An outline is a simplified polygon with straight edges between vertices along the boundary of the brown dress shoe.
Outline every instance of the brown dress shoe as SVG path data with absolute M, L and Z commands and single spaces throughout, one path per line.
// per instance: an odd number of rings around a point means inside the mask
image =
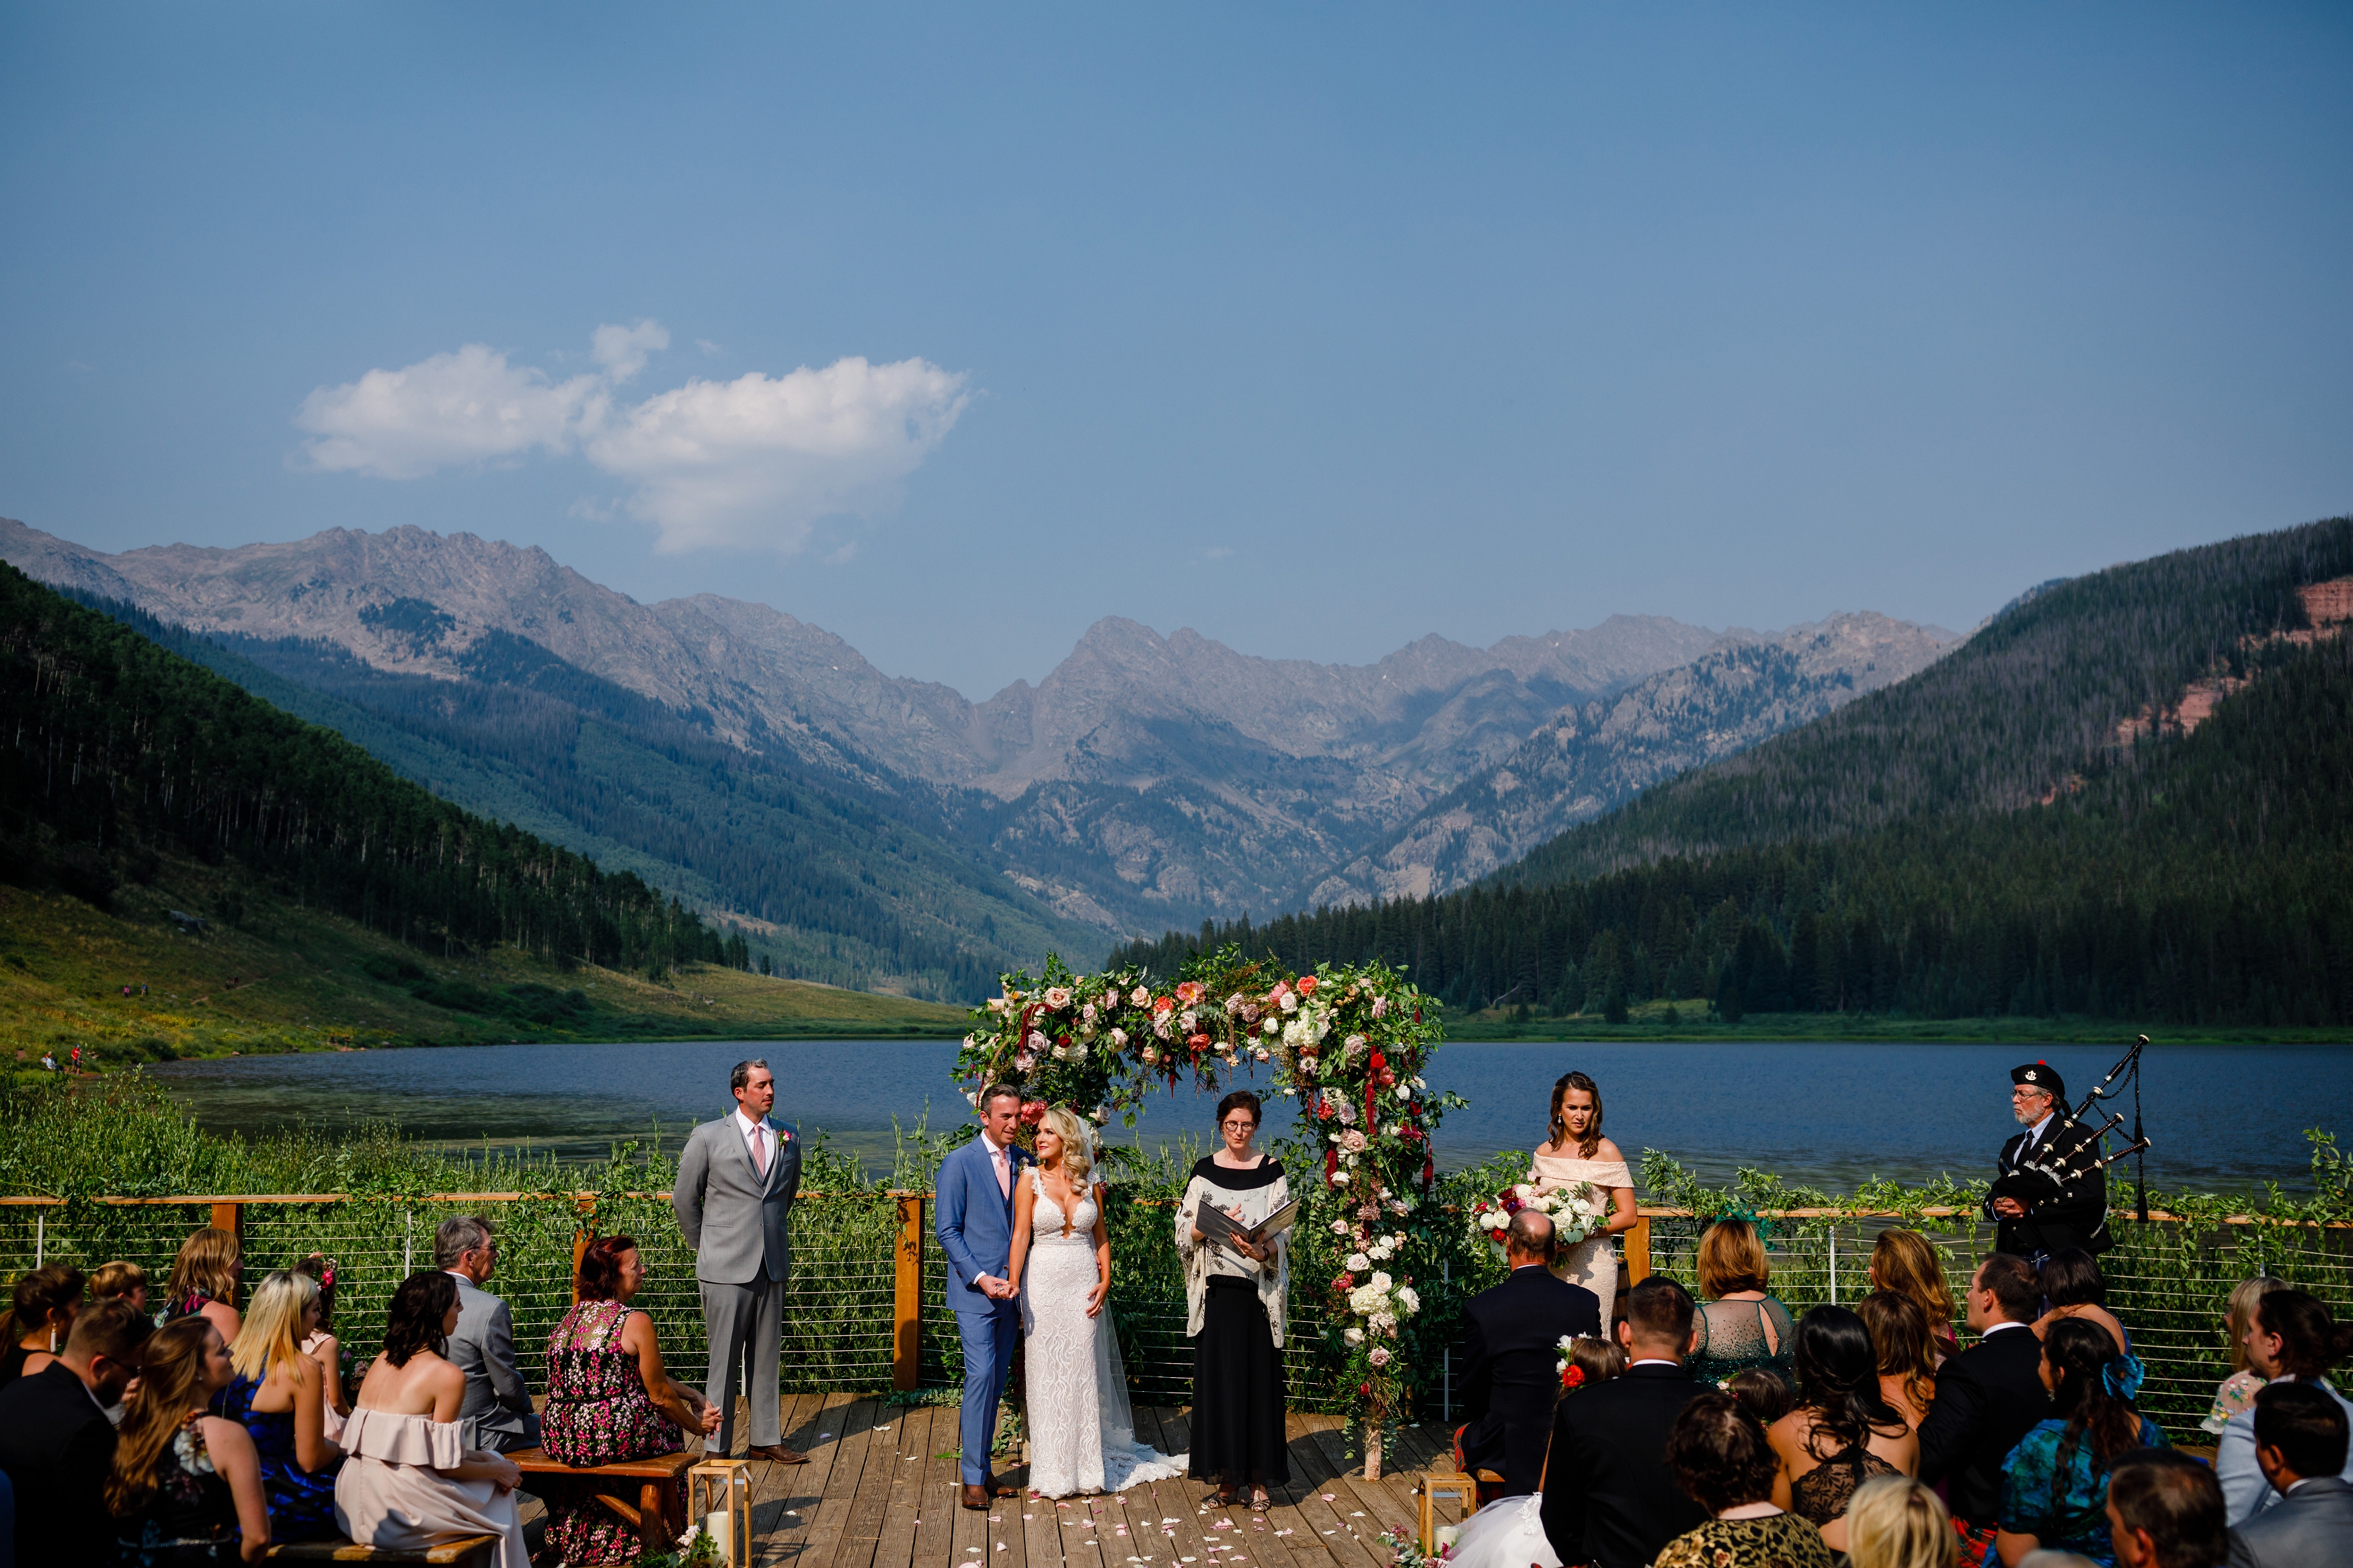
M 961 1489 L 961 1505 L 965 1509 L 976 1510 L 986 1510 L 990 1505 L 988 1488 L 976 1484 L 965 1484 Z
M 779 1444 L 748 1447 L 745 1458 L 791 1465 L 800 1465 L 809 1463 L 808 1457 Z

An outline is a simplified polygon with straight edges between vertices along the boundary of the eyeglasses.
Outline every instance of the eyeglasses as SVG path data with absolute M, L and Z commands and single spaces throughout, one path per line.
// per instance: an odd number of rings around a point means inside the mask
M 1255 1130 L 1257 1122 L 1238 1119 L 1227 1121 L 1221 1124 L 1224 1130 L 1230 1131 L 1250 1131 Z

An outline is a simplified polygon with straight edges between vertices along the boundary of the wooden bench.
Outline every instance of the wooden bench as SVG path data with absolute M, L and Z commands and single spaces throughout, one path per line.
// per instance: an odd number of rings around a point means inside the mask
M 684 1532 L 686 1524 L 681 1489 L 685 1472 L 705 1457 L 702 1453 L 688 1451 L 593 1467 L 574 1467 L 549 1458 L 542 1447 L 512 1450 L 504 1455 L 522 1471 L 522 1489 L 538 1497 L 605 1480 L 613 1483 L 611 1489 L 593 1489 L 594 1499 L 637 1531 L 645 1549 L 655 1552 L 668 1550 Z M 624 1498 L 635 1481 L 636 1504 Z
M 501 1538 L 492 1534 L 455 1538 L 425 1549 L 393 1549 L 360 1545 L 342 1539 L 271 1545 L 264 1555 L 269 1561 L 448 1565 L 451 1568 L 492 1568 L 498 1560 Z

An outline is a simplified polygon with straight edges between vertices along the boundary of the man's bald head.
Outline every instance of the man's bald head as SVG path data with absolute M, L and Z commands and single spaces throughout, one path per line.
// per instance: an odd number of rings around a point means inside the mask
M 1548 1263 L 1553 1250 L 1556 1227 L 1547 1215 L 1532 1207 L 1524 1207 L 1512 1217 L 1506 1231 L 1507 1258 L 1514 1265 Z

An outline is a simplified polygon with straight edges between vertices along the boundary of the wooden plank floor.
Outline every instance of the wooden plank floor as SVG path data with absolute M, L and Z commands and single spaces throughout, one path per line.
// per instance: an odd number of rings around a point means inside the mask
M 1275 1489 L 1267 1513 L 1219 1507 L 1208 1484 L 1182 1479 L 1143 1485 L 1113 1496 L 1043 1500 L 1022 1494 L 996 1499 L 986 1514 L 959 1507 L 956 1405 L 898 1406 L 839 1394 L 787 1395 L 783 1415 L 786 1445 L 810 1456 L 808 1466 L 754 1465 L 754 1522 L 762 1568 L 1387 1568 L 1390 1553 L 1376 1538 L 1384 1528 L 1414 1528 L 1416 1477 L 1427 1468 L 1451 1468 L 1445 1435 L 1434 1425 L 1397 1433 L 1380 1482 L 1361 1479 L 1361 1459 L 1349 1460 L 1339 1417 L 1294 1414 L 1288 1418 L 1290 1483 Z M 1189 1436 L 1183 1409 L 1137 1407 L 1138 1439 L 1166 1451 L 1182 1451 Z M 1025 1468 L 1000 1472 L 1008 1486 L 1027 1480 Z M 747 1411 L 735 1429 L 748 1435 Z

